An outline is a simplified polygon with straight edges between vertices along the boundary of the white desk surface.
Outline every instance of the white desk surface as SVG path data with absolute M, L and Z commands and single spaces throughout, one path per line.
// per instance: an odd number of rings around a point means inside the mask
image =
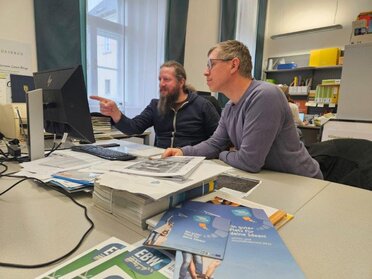
M 294 219 L 280 229 L 280 234 L 302 269 L 308 278 L 324 279 L 335 278 L 340 279 L 345 278 L 372 279 L 372 220 L 371 216 L 372 208 L 372 191 L 334 183 L 330 183 L 326 188 L 317 195 L 302 208 L 297 212 Z
M 250 195 L 250 200 L 283 209 L 294 214 L 295 218 L 280 229 L 279 233 L 308 279 L 331 278 L 341 279 L 345 278 L 372 279 L 372 219 L 369 215 L 372 210 L 372 192 L 326 181 L 267 171 L 255 174 L 234 170 L 235 174 L 261 179 L 263 183 Z M 32 182 L 22 184 L 0 197 L 0 223 L 1 227 L 0 240 L 0 261 L 8 261 L 23 263 L 38 263 L 61 255 L 76 242 L 88 225 L 83 216 L 82 211 L 56 192 L 35 186 Z M 128 226 L 117 223 L 114 217 L 101 211 L 93 206 L 89 195 L 79 195 L 78 200 L 87 205 L 89 214 L 95 223 L 96 227 L 83 243 L 82 247 L 69 258 L 78 254 L 112 236 L 119 238 L 130 243 L 137 241 L 148 235 L 146 231 L 139 233 Z M 32 278 L 45 272 L 54 266 L 38 269 L 26 269 L 0 268 L 0 278 Z M 0 192 L 12 184 L 9 178 L 0 178 Z
M 55 191 L 39 186 L 31 182 L 24 182 L 0 197 L 0 262 L 7 262 L 27 264 L 37 264 L 57 258 L 66 253 L 74 247 L 88 228 L 90 224 L 85 220 L 83 209 L 77 206 L 61 194 Z M 82 193 L 74 196 L 78 201 L 87 206 L 89 216 L 93 220 L 95 227 L 85 240 L 80 248 L 70 258 L 79 254 L 112 236 L 119 238 L 129 243 L 133 243 L 144 238 L 149 233 L 145 231 L 140 234 L 129 227 L 118 223 L 113 216 L 100 210 L 93 206 L 90 194 Z M 33 278 L 60 264 L 58 263 L 44 268 L 30 269 L 21 269 L 0 267 L 0 278 Z M 18 180 L 6 178 L 0 178 L 0 193 Z
M 282 209 L 289 213 L 294 214 L 308 202 L 312 198 L 322 190 L 329 182 L 327 181 L 282 173 L 264 170 L 259 173 L 249 173 L 239 170 L 230 171 L 231 174 L 235 174 L 239 176 L 244 176 L 261 180 L 262 182 L 249 196 L 249 200 L 266 205 L 280 209 Z

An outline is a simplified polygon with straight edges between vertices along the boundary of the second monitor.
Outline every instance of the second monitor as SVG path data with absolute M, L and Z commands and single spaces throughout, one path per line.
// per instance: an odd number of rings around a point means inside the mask
M 65 68 L 43 71 L 34 73 L 35 89 L 43 89 L 43 107 L 44 127 L 46 132 L 61 136 L 65 133 L 68 133 L 69 137 L 86 142 L 93 143 L 95 141 L 90 114 L 85 83 L 81 64 L 77 67 Z

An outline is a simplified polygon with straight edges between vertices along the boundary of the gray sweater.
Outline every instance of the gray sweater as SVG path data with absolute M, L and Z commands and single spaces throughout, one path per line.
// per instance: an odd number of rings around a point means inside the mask
M 185 156 L 205 156 L 210 159 L 219 157 L 219 159 L 234 167 L 251 172 L 258 172 L 263 168 L 281 172 L 322 179 L 323 177 L 318 164 L 309 154 L 303 143 L 299 139 L 290 109 L 287 101 L 283 93 L 275 86 L 265 82 L 253 80 L 249 87 L 237 104 L 228 102 L 224 109 L 218 126 L 211 138 L 195 146 L 188 146 L 181 148 Z M 231 141 L 236 151 L 225 151 Z

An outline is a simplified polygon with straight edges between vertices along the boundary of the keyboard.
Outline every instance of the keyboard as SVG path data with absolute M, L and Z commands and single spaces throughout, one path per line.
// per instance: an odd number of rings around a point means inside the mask
M 109 160 L 115 160 L 124 161 L 136 159 L 136 156 L 126 153 L 118 151 L 113 150 L 99 146 L 93 145 L 78 145 L 71 147 L 72 152 L 73 151 L 82 152 L 96 156 Z

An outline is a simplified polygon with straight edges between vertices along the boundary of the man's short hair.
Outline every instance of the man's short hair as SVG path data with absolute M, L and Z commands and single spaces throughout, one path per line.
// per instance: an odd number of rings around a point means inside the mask
M 245 77 L 252 78 L 252 59 L 249 51 L 247 47 L 242 43 L 236 40 L 227 40 L 217 44 L 208 51 L 208 57 L 213 50 L 218 49 L 218 57 L 216 58 L 223 59 L 229 59 L 238 58 L 240 61 L 239 73 Z

